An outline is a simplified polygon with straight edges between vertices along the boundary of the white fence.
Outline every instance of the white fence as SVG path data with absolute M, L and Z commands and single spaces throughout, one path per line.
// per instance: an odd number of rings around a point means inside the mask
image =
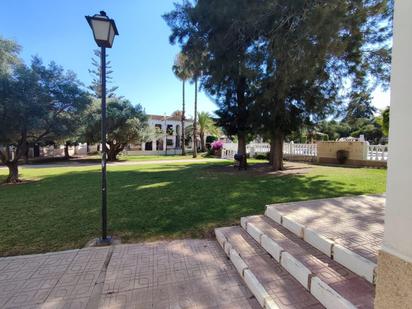
M 317 157 L 317 145 L 315 144 L 300 144 L 288 143 L 284 143 L 283 150 L 284 155 L 296 156 Z
M 283 149 L 283 153 L 285 158 L 294 159 L 312 160 L 317 158 L 317 144 L 306 144 L 284 143 Z M 365 147 L 366 147 L 364 157 L 365 155 L 365 160 L 377 161 L 381 161 L 386 162 L 388 158 L 388 145 L 368 145 L 366 142 Z M 264 154 L 270 152 L 270 144 L 266 143 L 254 144 L 248 144 L 246 148 L 246 152 L 252 157 L 256 154 Z M 224 143 L 221 154 L 221 158 L 226 159 L 233 159 L 235 154 L 237 153 L 237 143 Z
M 222 149 L 221 154 L 221 158 L 224 159 L 234 159 L 234 156 L 237 152 L 238 143 L 224 143 Z
M 172 155 L 180 155 L 182 154 L 182 150 L 180 149 L 167 149 L 167 153 L 165 150 L 154 150 L 150 151 L 146 150 L 145 151 L 139 150 L 124 150 L 122 153 L 127 156 L 153 156 Z M 186 150 L 188 154 L 191 150 Z
M 246 153 L 250 155 L 250 156 L 254 156 L 256 154 L 265 154 L 269 152 L 270 152 L 270 144 L 266 143 L 251 143 L 253 144 L 248 144 L 246 147 Z M 224 143 L 221 154 L 221 158 L 226 159 L 233 159 L 235 154 L 237 153 L 238 144 L 236 143 Z
M 286 157 L 291 156 L 311 157 L 316 158 L 317 154 L 317 149 L 316 144 L 304 144 L 284 143 L 283 152 Z M 252 157 L 256 154 L 265 154 L 270 152 L 270 144 L 266 143 L 254 143 L 246 145 L 246 153 Z M 237 143 L 225 143 L 222 149 L 221 158 L 226 159 L 233 159 L 235 154 L 237 153 Z
M 388 157 L 388 145 L 368 145 L 367 156 L 367 160 L 378 161 L 387 161 Z
M 56 147 L 54 146 L 50 146 L 40 147 L 40 157 L 61 157 L 65 155 L 64 150 L 65 146 L 61 145 Z M 87 153 L 87 145 L 88 144 L 84 143 L 83 144 L 79 144 L 75 146 L 69 146 L 68 149 L 69 156 L 80 155 L 86 155 Z
M 62 157 L 65 155 L 64 149 L 65 147 L 63 145 L 57 146 L 50 145 L 50 146 L 39 147 L 39 152 L 37 156 L 45 158 Z M 82 143 L 84 144 L 79 144 L 75 146 L 69 146 L 68 149 L 69 156 L 80 155 L 88 155 L 87 147 L 87 143 Z M 10 159 L 13 160 L 16 154 L 16 150 L 14 146 L 9 146 L 10 155 Z M 35 157 L 35 151 L 33 147 L 30 147 L 28 150 L 29 159 Z M 5 151 L 6 147 L 0 146 Z M 98 148 L 95 145 L 90 147 Z

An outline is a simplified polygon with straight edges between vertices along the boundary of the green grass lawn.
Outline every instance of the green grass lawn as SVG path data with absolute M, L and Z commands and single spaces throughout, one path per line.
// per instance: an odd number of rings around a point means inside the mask
M 240 172 L 227 166 L 227 162 L 217 163 L 203 162 L 183 163 L 176 162 L 152 165 L 109 166 L 108 181 L 109 222 L 110 234 L 120 236 L 123 242 L 166 238 L 203 237 L 209 236 L 214 227 L 237 223 L 241 216 L 263 213 L 265 204 L 271 203 L 333 197 L 352 194 L 381 193 L 385 192 L 386 170 L 378 169 L 329 167 L 315 166 L 307 174 L 278 176 L 250 171 Z M 21 173 L 27 183 L 16 185 L 0 185 L 0 256 L 51 251 L 82 247 L 87 241 L 99 235 L 100 221 L 100 169 L 96 166 L 89 167 L 22 168 Z M 7 171 L 0 168 L 0 182 L 5 179 Z

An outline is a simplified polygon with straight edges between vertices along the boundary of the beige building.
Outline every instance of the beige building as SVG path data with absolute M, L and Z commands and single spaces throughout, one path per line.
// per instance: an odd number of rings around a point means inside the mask
M 157 129 L 159 133 L 156 139 L 144 143 L 140 145 L 131 145 L 126 151 L 127 154 L 132 155 L 150 155 L 173 154 L 181 154 L 182 149 L 181 144 L 182 124 L 180 115 L 173 115 L 169 116 L 163 115 L 158 115 L 148 114 L 148 125 L 154 129 Z M 187 151 L 191 151 L 193 142 L 189 139 L 185 144 L 185 148 Z M 193 124 L 193 120 L 188 118 L 185 122 L 185 129 Z
M 145 143 L 142 147 L 142 151 L 161 151 L 165 150 L 165 145 L 168 150 L 176 150 L 181 149 L 181 124 L 182 124 L 180 116 L 174 116 L 148 115 L 148 123 L 150 127 L 157 128 L 161 132 L 165 132 L 162 136 L 156 140 L 150 141 Z M 185 128 L 193 124 L 193 120 L 185 120 Z M 190 142 L 184 146 L 191 148 Z

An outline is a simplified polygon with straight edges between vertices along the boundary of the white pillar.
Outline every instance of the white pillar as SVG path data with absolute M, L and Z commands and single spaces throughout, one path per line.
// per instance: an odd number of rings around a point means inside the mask
M 396 2 L 395 25 L 392 72 L 391 97 L 389 150 L 387 196 L 385 227 L 384 248 L 389 251 L 396 254 L 403 255 L 412 259 L 412 235 L 411 231 L 412 219 L 412 197 L 411 193 L 412 173 L 412 145 L 411 140 L 412 124 L 411 120 L 412 114 L 412 102 L 411 98 L 412 80 L 412 1 L 408 0 L 401 0 Z
M 412 112 L 411 92 L 412 82 L 412 0 L 395 0 L 394 39 L 392 61 L 391 96 L 389 151 L 386 206 L 385 211 L 385 225 L 383 246 L 379 254 L 377 284 L 375 308 L 405 308 L 410 306 L 412 301 L 411 293 L 412 283 L 410 276 L 412 269 L 412 168 L 411 160 L 412 148 L 411 138 L 412 126 L 411 120 Z

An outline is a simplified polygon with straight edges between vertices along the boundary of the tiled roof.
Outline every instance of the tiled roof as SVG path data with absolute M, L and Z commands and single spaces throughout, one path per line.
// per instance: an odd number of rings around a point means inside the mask
M 164 116 L 162 115 L 154 115 L 148 114 L 149 119 L 156 120 L 164 121 Z M 167 120 L 180 121 L 181 121 L 181 117 L 179 116 L 166 116 Z M 192 119 L 185 119 L 185 121 L 192 121 Z

